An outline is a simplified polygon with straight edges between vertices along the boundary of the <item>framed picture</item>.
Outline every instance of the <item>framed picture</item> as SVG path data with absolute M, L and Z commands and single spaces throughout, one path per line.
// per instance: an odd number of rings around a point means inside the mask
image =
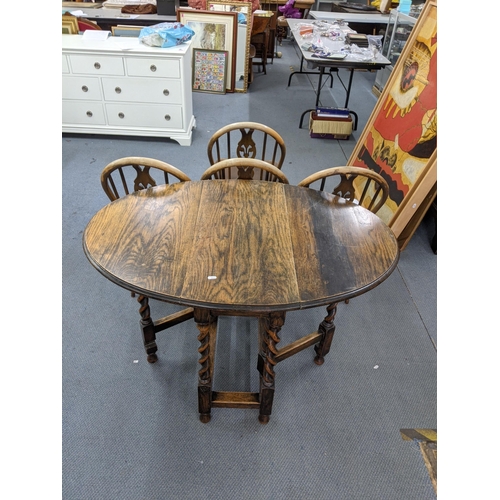
M 238 24 L 237 19 L 238 15 L 237 12 L 219 12 L 179 8 L 177 11 L 177 21 L 191 28 L 195 33 L 191 41 L 191 45 L 192 49 L 228 51 L 227 62 L 226 87 L 226 92 L 234 92 L 235 70 L 235 64 L 237 33 Z
M 252 22 L 251 23 L 252 7 L 252 3 L 248 1 L 228 0 L 207 0 L 206 9 L 212 11 L 221 12 L 219 11 L 235 12 L 242 14 L 246 17 L 246 23 L 239 22 L 237 32 L 237 42 L 235 64 L 236 64 L 235 79 L 235 92 L 246 92 L 248 87 L 249 63 L 249 59 L 251 32 Z
M 206 92 L 224 94 L 226 93 L 226 85 L 228 52 L 226 51 L 193 48 L 193 91 L 202 92 Z
M 62 34 L 79 34 L 78 20 L 76 17 L 72 16 L 67 16 L 63 15 L 62 18 Z
M 399 57 L 347 164 L 368 168 L 382 175 L 389 185 L 389 198 L 377 214 L 394 232 L 402 248 L 409 235 L 419 222 L 432 202 L 437 189 L 437 1 L 427 1 Z
M 139 37 L 141 31 L 143 27 L 141 26 L 116 25 L 118 26 L 112 26 L 111 29 L 112 36 L 135 37 Z

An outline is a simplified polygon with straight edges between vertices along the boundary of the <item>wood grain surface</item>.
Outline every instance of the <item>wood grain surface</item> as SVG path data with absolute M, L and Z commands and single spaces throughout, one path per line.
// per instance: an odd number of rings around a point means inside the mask
M 263 181 L 210 180 L 159 186 L 140 191 L 115 201 L 101 209 L 90 221 L 83 235 L 84 251 L 93 266 L 110 280 L 131 291 L 181 305 L 222 309 L 232 312 L 261 312 L 293 310 L 338 302 L 361 294 L 373 288 L 388 277 L 396 266 L 399 255 L 397 242 L 392 232 L 378 217 L 362 207 L 350 204 L 330 194 L 303 187 Z

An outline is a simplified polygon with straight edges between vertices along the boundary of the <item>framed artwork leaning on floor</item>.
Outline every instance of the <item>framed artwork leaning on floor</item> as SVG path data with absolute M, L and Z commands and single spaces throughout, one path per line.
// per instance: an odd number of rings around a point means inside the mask
M 428 0 L 419 17 L 363 131 L 347 164 L 371 169 L 382 175 L 389 185 L 389 199 L 376 214 L 393 229 L 402 249 L 420 222 L 437 193 L 437 50 L 438 46 L 437 27 L 437 2 Z
M 177 11 L 177 21 L 191 28 L 195 33 L 191 40 L 191 45 L 192 49 L 218 50 L 228 52 L 227 64 L 226 87 L 226 92 L 234 92 L 235 80 L 235 63 L 238 21 L 237 20 L 238 16 L 237 12 L 218 12 L 201 10 L 185 9 L 179 8 Z
M 246 92 L 248 87 L 249 61 L 252 20 L 252 3 L 247 1 L 229 0 L 207 0 L 206 10 L 221 12 L 219 11 L 237 12 L 239 16 L 238 18 L 235 65 L 235 92 Z M 241 15 L 245 17 L 245 22 L 242 22 Z
M 226 94 L 226 89 L 227 59 L 228 55 L 228 51 L 223 51 L 193 48 L 193 91 Z

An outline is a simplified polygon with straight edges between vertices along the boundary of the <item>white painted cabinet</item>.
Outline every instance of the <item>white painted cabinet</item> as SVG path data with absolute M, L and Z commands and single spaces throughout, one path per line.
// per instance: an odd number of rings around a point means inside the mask
M 62 132 L 162 137 L 170 138 L 185 146 L 191 145 L 192 130 L 196 124 L 193 112 L 191 74 L 191 50 L 190 43 L 167 49 L 145 46 L 137 38 L 121 37 L 110 37 L 105 40 L 85 40 L 82 35 L 62 35 Z

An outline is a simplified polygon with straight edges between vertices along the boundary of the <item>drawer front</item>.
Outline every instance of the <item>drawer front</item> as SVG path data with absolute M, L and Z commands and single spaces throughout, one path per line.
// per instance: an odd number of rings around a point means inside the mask
M 123 60 L 121 57 L 105 56 L 96 54 L 94 55 L 69 55 L 72 72 L 76 74 L 103 75 L 125 75 Z
M 172 78 L 180 78 L 180 63 L 179 59 L 135 58 L 130 58 L 125 61 L 127 69 L 127 74 L 131 76 L 163 77 Z
M 99 77 L 77 77 L 63 76 L 62 81 L 62 95 L 63 99 L 101 100 L 102 96 Z
M 125 79 L 113 78 L 103 78 L 102 83 L 105 100 L 111 101 L 130 102 L 160 103 L 169 104 L 182 104 L 182 99 L 181 84 L 180 80 L 160 79 L 130 78 Z
M 68 63 L 67 58 L 66 56 L 62 55 L 62 72 L 63 74 L 67 74 L 70 72 Z
M 106 121 L 103 106 L 100 102 L 65 101 L 62 101 L 62 120 L 63 124 L 75 124 L 92 126 L 95 125 L 105 125 Z
M 150 105 L 121 103 L 107 103 L 106 108 L 108 120 L 108 124 L 112 126 L 133 127 L 163 128 L 170 129 L 183 129 L 182 112 L 182 107 L 177 105 L 171 106 Z

